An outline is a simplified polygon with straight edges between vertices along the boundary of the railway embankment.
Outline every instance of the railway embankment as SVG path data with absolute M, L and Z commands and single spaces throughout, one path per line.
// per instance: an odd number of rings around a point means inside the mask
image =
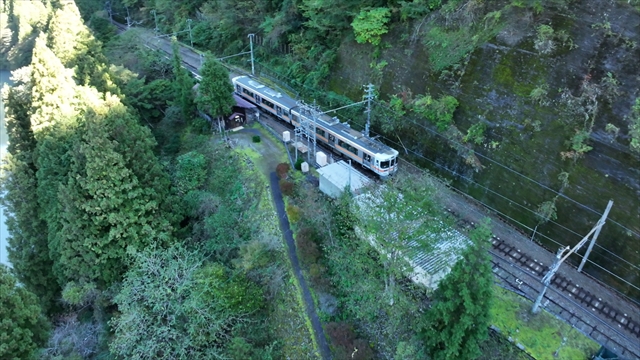
M 617 353 L 621 359 L 640 359 L 640 307 L 628 299 L 618 295 L 616 291 L 589 276 L 579 272 L 569 264 L 563 264 L 558 272 L 542 302 L 542 306 L 548 311 L 576 328 L 602 345 Z M 492 252 L 495 279 L 514 292 L 529 299 L 535 299 L 542 287 L 541 280 L 553 261 L 554 255 L 548 250 L 529 240 L 529 238 L 509 225 L 493 212 L 467 196 L 444 185 L 440 201 L 458 220 L 458 225 L 462 227 L 474 225 L 484 218 L 489 217 L 493 219 L 494 246 Z M 200 54 L 186 47 L 180 49 L 185 65 L 195 72 L 200 65 L 201 59 Z M 170 53 L 171 47 L 169 39 L 153 39 L 145 41 L 148 45 Z M 416 171 L 411 163 L 403 162 L 401 164 Z

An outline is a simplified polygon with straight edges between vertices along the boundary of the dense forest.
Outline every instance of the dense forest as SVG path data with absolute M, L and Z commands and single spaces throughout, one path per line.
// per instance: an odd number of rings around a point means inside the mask
M 158 34 L 175 34 L 182 42 L 223 57 L 249 50 L 247 34 L 255 34 L 256 70 L 286 90 L 326 108 L 337 108 L 361 99 L 363 84 L 373 83 L 379 91 L 372 113 L 374 135 L 400 151 L 403 157 L 451 181 L 454 186 L 495 210 L 553 253 L 560 246 L 576 244 L 597 220 L 610 198 L 615 204 L 585 271 L 637 302 L 640 296 L 639 250 L 638 206 L 640 143 L 640 81 L 638 75 L 640 4 L 637 0 L 515 0 L 493 1 L 474 0 L 358 1 L 187 1 L 176 4 L 170 1 L 109 1 L 82 0 L 77 2 L 85 19 L 104 42 L 114 32 L 103 19 L 110 18 L 125 24 L 155 29 Z M 336 114 L 356 128 L 364 127 L 363 109 L 354 106 Z M 235 57 L 225 61 L 248 69 L 247 58 Z M 579 255 L 570 259 L 578 264 Z
M 131 32 L 118 37 L 103 16 L 87 16 L 94 30 L 86 26 L 75 3 L 3 1 L 3 64 L 12 70 L 12 85 L 3 89 L 9 145 L 3 168 L 3 204 L 7 211 L 10 269 L 0 266 L 1 337 L 0 357 L 12 359 L 147 359 L 305 359 L 319 356 L 284 250 L 265 176 L 246 154 L 231 150 L 211 132 L 211 124 L 196 115 L 196 109 L 214 115 L 228 114 L 233 103 L 228 71 L 212 57 L 207 57 L 201 69 L 202 80 L 194 94 L 195 79 L 181 66 L 176 42 L 172 59 L 141 45 Z M 278 168 L 281 189 L 288 199 L 287 212 L 296 229 L 296 238 L 305 273 L 313 285 L 334 358 L 341 359 L 402 358 L 474 358 L 484 353 L 519 353 L 497 337 L 488 338 L 488 312 L 491 296 L 491 274 L 485 250 L 490 232 L 486 224 L 473 231 L 467 259 L 429 300 L 424 291 L 404 280 L 406 264 L 400 257 L 384 258 L 356 237 L 356 223 L 366 228 L 367 220 L 359 220 L 349 197 L 331 203 L 283 163 Z M 421 216 L 425 230 L 445 221 L 430 196 L 407 198 L 415 215 L 387 222 L 386 233 L 414 223 L 417 209 L 430 213 L 430 217 Z M 398 198 L 398 191 L 419 194 L 433 193 L 432 184 L 416 179 L 391 183 L 386 196 Z M 397 253 L 410 239 L 406 237 L 385 244 Z M 386 212 L 407 210 L 406 203 L 396 203 Z M 430 302 L 434 310 L 425 311 Z
M 288 260 L 268 186 L 268 174 L 277 168 L 263 169 L 251 152 L 231 151 L 197 111 L 219 116 L 230 113 L 232 102 L 228 70 L 214 58 L 248 50 L 247 34 L 256 32 L 258 71 L 289 91 L 331 107 L 347 104 L 357 97 L 361 80 L 374 82 L 382 92 L 373 118 L 376 131 L 399 140 L 395 147 L 418 160 L 423 152 L 416 130 L 427 126 L 445 139 L 442 146 L 455 154 L 463 171 L 480 172 L 484 162 L 473 149 L 501 147 L 484 121 L 468 126 L 455 117 L 466 108 L 455 88 L 464 76 L 473 51 L 505 29 L 504 19 L 530 13 L 533 18 L 571 5 L 571 0 L 536 1 L 428 0 L 405 1 L 269 0 L 248 1 L 80 0 L 75 2 L 2 0 L 1 67 L 12 70 L 13 85 L 3 89 L 10 142 L 3 169 L 3 203 L 8 213 L 10 271 L 0 265 L 0 316 L 0 358 L 87 359 L 318 359 L 318 347 Z M 407 262 L 397 254 L 405 252 L 416 231 L 429 232 L 452 223 L 435 201 L 436 184 L 424 178 L 395 178 L 379 195 L 390 200 L 375 213 L 400 215 L 372 225 L 349 196 L 333 201 L 324 197 L 298 172 L 283 163 L 277 169 L 304 274 L 314 290 L 314 300 L 334 359 L 483 359 L 528 357 L 503 338 L 488 332 L 493 280 L 486 250 L 491 232 L 488 222 L 469 232 L 470 248 L 437 290 L 431 294 L 407 280 Z M 401 73 L 390 56 L 396 36 L 404 45 L 425 42 L 431 74 L 449 87 L 414 90 L 389 84 L 390 71 Z M 208 52 L 200 72 L 202 80 L 194 93 L 195 78 L 181 66 L 177 41 L 172 58 L 143 46 L 135 29 L 119 35 L 109 20 L 176 35 L 178 41 Z M 640 106 L 635 98 L 622 104 L 628 108 L 623 122 L 608 128 L 630 153 L 639 151 Z M 565 94 L 583 120 L 595 100 L 620 92 L 615 75 L 605 75 L 604 81 L 582 95 Z M 592 121 L 588 115 L 586 121 L 566 125 L 577 136 L 571 138 L 565 155 L 574 165 L 588 152 Z M 543 25 L 536 28 L 535 48 L 542 53 L 572 49 L 571 36 Z M 556 89 L 543 85 L 520 89 L 536 105 L 549 108 Z M 533 225 L 543 225 L 556 217 L 556 197 L 539 206 Z M 358 236 L 359 230 L 374 233 L 386 256 Z M 353 56 L 367 60 L 360 74 L 345 65 Z M 357 125 L 363 117 L 359 109 L 339 114 Z M 623 1 L 630 11 L 638 11 L 637 0 Z M 526 129 L 542 125 L 530 120 Z M 403 54 L 412 57 L 409 45 Z

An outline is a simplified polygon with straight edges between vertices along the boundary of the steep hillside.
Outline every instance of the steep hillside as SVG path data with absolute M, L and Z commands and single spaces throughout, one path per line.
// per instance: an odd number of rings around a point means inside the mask
M 627 3 L 606 1 L 576 1 L 565 7 L 551 7 L 538 12 L 534 9 L 509 3 L 485 5 L 475 13 L 465 12 L 472 2 L 468 2 L 451 13 L 432 13 L 412 23 L 396 23 L 383 39 L 380 48 L 358 44 L 349 36 L 341 43 L 337 64 L 331 78 L 331 89 L 357 98 L 362 85 L 376 79 L 381 88 L 381 98 L 388 99 L 395 95 L 408 104 L 419 94 L 452 95 L 459 101 L 459 107 L 454 114 L 453 123 L 459 132 L 440 131 L 410 111 L 402 117 L 405 124 L 383 134 L 407 155 L 432 170 L 454 180 L 455 185 L 511 218 L 528 232 L 541 222 L 536 239 L 552 250 L 561 245 L 576 244 L 594 225 L 609 199 L 615 201 L 608 222 L 598 240 L 599 246 L 589 258 L 599 265 L 587 265 L 587 271 L 637 298 L 640 276 L 636 265 L 640 258 L 639 225 L 640 168 L 638 160 L 638 110 L 634 113 L 640 93 L 640 13 Z M 544 202 L 555 203 L 557 219 L 545 223 L 537 213 Z M 399 114 L 379 108 L 385 117 L 379 123 L 378 130 L 385 130 L 385 122 Z M 477 153 L 472 162 L 467 159 L 470 147 Z M 480 135 L 465 137 L 474 128 L 482 130 Z M 452 65 L 439 70 L 443 63 Z

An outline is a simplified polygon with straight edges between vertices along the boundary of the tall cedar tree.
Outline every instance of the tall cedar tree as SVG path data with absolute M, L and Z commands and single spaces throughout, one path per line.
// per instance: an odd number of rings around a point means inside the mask
M 65 68 L 63 64 L 47 46 L 47 39 L 43 32 L 36 40 L 31 64 L 32 74 L 32 96 L 31 127 L 36 139 L 47 134 L 43 130 L 55 124 L 67 121 L 74 118 L 77 113 L 78 107 L 76 85 L 72 77 L 72 71 Z
M 131 115 L 122 104 L 112 104 L 105 115 L 87 112 L 82 129 L 83 135 L 74 144 L 70 152 L 70 170 L 66 183 L 61 186 L 58 195 L 61 206 L 59 240 L 58 247 L 62 274 L 67 281 L 75 280 L 94 281 L 101 287 L 120 280 L 127 268 L 128 253 L 154 245 L 164 246 L 170 241 L 171 225 L 162 207 L 169 195 L 169 180 L 153 152 L 155 143 L 148 129 L 138 124 L 138 119 Z
M 40 309 L 36 296 L 24 288 L 17 285 L 16 280 L 10 273 L 7 267 L 1 264 L 0 266 L 0 359 L 29 359 L 36 358 L 36 352 L 46 341 L 48 337 L 48 324 Z
M 91 85 L 101 92 L 109 92 L 113 94 L 120 94 L 119 90 L 112 81 L 108 69 L 107 60 L 102 51 L 102 44 L 94 37 L 89 29 L 84 24 L 75 2 L 60 3 L 60 8 L 56 9 L 52 16 L 48 30 L 48 45 L 66 68 L 73 69 L 74 73 L 74 78 L 79 85 Z
M 53 262 L 49 256 L 46 222 L 39 218 L 39 206 L 36 194 L 37 187 L 36 168 L 33 159 L 36 143 L 30 124 L 31 94 L 30 68 L 26 67 L 14 72 L 14 83 L 6 94 L 6 123 L 9 140 L 4 168 L 5 172 L 2 181 L 3 198 L 2 202 L 7 211 L 6 223 L 8 231 L 8 254 L 16 277 L 26 288 L 37 296 L 45 313 L 55 308 L 55 299 L 59 297 L 60 289 L 51 271 Z
M 229 78 L 229 73 L 218 60 L 208 55 L 201 70 L 202 79 L 199 86 L 196 101 L 199 110 L 209 113 L 220 120 L 222 116 L 231 113 L 232 108 L 235 104 L 232 94 L 234 90 Z
M 424 332 L 425 344 L 433 359 L 475 359 L 481 354 L 479 344 L 488 337 L 489 314 L 492 298 L 493 278 L 488 250 L 491 234 L 488 218 L 477 228 L 471 232 L 470 237 L 471 242 L 469 247 L 450 273 L 440 284 L 433 297 L 434 305 L 426 314 L 428 327 Z
M 174 103 L 179 106 L 181 110 L 183 119 L 187 121 L 193 116 L 195 108 L 193 93 L 193 86 L 195 85 L 195 81 L 189 76 L 189 72 L 184 68 L 182 66 L 182 61 L 180 53 L 180 46 L 176 40 L 172 41 L 173 59 L 172 58 L 173 68 L 175 78 L 174 89 L 177 99 L 178 100 Z

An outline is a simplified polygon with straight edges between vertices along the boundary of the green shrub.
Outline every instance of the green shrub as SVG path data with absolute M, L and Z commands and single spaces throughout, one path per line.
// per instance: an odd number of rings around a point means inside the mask
M 261 141 L 261 137 L 258 135 L 254 135 L 252 138 L 253 143 L 260 143 Z
M 294 168 L 297 170 L 301 170 L 301 166 L 303 162 L 305 162 L 306 161 L 302 158 L 298 158 L 295 163 Z

